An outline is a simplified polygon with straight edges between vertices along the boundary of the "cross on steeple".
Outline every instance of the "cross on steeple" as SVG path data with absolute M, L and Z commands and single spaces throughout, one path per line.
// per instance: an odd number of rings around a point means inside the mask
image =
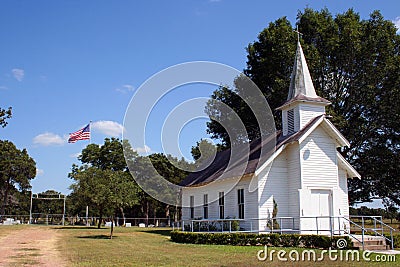
M 296 28 L 297 29 L 293 31 L 297 33 L 297 39 L 299 43 L 300 37 L 300 36 L 304 35 L 300 32 L 299 33 L 298 26 L 297 24 Z

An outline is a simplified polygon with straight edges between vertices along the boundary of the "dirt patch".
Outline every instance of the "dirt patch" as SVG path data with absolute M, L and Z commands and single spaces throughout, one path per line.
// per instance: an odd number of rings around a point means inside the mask
M 13 231 L 9 234 L 0 238 L 0 266 L 59 266 L 66 266 L 66 265 L 57 246 L 57 242 L 61 235 L 57 229 L 39 226 L 32 226 L 21 229 L 17 231 Z M 14 226 L 6 226 L 10 228 Z

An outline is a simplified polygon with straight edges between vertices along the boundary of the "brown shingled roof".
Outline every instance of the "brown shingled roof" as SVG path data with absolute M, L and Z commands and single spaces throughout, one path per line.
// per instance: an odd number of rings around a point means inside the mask
M 278 131 L 267 138 L 260 138 L 255 140 L 249 144 L 245 144 L 234 148 L 236 149 L 228 149 L 217 153 L 213 162 L 206 168 L 200 171 L 193 172 L 186 177 L 180 184 L 182 186 L 199 186 L 218 180 L 252 174 L 254 174 L 258 167 L 268 160 L 272 156 L 274 152 L 282 146 L 298 140 L 302 136 L 324 115 L 320 115 L 312 120 L 299 131 L 291 135 L 283 136 L 280 130 Z M 250 146 L 249 157 L 247 158 L 247 146 Z M 237 151 L 238 155 L 231 155 L 232 150 Z M 229 163 L 230 158 L 234 162 Z
M 330 105 L 331 103 L 330 101 L 324 98 L 317 96 L 319 97 L 309 97 L 302 94 L 300 94 L 287 101 L 275 110 L 279 110 L 286 106 L 298 101 L 308 102 L 312 102 L 321 103 L 326 105 Z

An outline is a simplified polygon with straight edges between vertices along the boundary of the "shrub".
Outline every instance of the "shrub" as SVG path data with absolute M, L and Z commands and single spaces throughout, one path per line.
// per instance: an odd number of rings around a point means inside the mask
M 347 242 L 347 248 L 351 248 L 353 247 L 351 239 L 349 237 L 337 236 L 333 237 L 317 235 L 280 234 L 265 234 L 243 233 L 195 233 L 189 232 L 171 231 L 171 240 L 178 243 L 206 244 L 221 245 L 228 245 L 243 246 L 250 245 L 254 246 L 259 245 L 265 245 L 277 247 L 295 247 L 318 248 L 325 249 L 330 247 L 337 248 L 336 243 L 338 239 L 345 239 Z

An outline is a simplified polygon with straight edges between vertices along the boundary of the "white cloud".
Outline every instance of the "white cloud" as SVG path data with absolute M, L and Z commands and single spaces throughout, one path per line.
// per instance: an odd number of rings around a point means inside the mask
M 40 176 L 44 174 L 44 170 L 37 168 L 36 169 L 36 176 Z
M 129 84 L 124 84 L 126 85 L 122 85 L 121 87 L 114 89 L 118 92 L 126 94 L 125 93 L 133 92 L 136 88 L 134 86 Z
M 62 138 L 62 137 L 56 134 L 47 132 L 46 133 L 40 134 L 33 138 L 33 143 L 37 145 L 47 146 L 56 145 L 62 145 L 66 142 L 66 138 Z
M 42 82 L 46 82 L 47 80 L 47 76 L 45 75 L 40 75 L 39 78 Z
M 144 147 L 133 148 L 133 150 L 134 150 L 139 154 L 148 154 L 152 151 L 150 147 L 146 145 L 144 145 Z
M 115 136 L 119 136 L 122 134 L 124 127 L 120 124 L 114 121 L 95 121 L 97 122 L 92 122 L 91 126 L 93 130 L 94 129 L 97 130 L 106 135 Z
M 396 17 L 393 21 L 393 22 L 395 25 L 397 29 L 397 33 L 398 32 L 400 31 L 400 16 Z
M 73 158 L 78 158 L 81 154 L 81 152 L 76 152 L 78 153 L 71 154 L 70 157 Z
M 15 68 L 11 70 L 12 73 L 15 79 L 20 82 L 23 80 L 25 74 L 23 69 L 21 69 Z

